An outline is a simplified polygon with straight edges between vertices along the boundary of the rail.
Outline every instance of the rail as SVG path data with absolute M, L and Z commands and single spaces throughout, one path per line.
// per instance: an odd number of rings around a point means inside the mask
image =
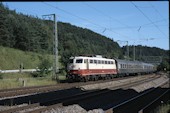
M 135 100 L 136 99 L 137 99 L 147 94 L 148 94 L 153 91 L 160 86 L 161 86 L 169 82 L 169 80 L 167 80 L 157 85 L 156 87 L 145 92 L 132 98 L 117 105 L 112 107 L 112 108 L 109 109 L 104 112 L 108 113 L 112 113 L 114 110 L 115 109 L 128 103 Z M 138 111 L 138 113 L 143 113 L 143 109 L 148 106 L 145 106 L 144 108 Z

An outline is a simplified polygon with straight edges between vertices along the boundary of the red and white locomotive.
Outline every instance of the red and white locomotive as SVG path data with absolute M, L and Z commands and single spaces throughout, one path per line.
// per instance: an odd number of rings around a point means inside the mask
M 97 80 L 98 78 L 105 77 L 113 77 L 116 73 L 117 75 L 116 63 L 114 59 L 101 58 L 103 57 L 99 55 L 95 55 L 97 56 L 90 56 L 92 57 L 87 56 L 83 56 L 71 57 L 70 60 L 69 64 L 67 68 L 68 68 L 68 76 L 67 74 L 68 79 L 71 79 L 76 80 L 74 79 L 86 81 L 89 80 Z

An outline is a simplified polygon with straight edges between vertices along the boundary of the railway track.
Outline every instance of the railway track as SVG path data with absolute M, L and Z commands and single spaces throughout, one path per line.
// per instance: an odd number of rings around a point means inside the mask
M 28 113 L 26 112 L 33 113 L 38 113 L 58 107 L 62 107 L 74 104 L 78 104 L 84 106 L 85 106 L 86 110 L 94 109 L 91 107 L 94 106 L 94 105 L 88 103 L 93 103 L 97 100 L 104 100 L 99 98 L 108 97 L 106 96 L 110 97 L 114 95 L 115 95 L 119 96 L 117 95 L 122 94 L 123 96 L 124 91 L 122 90 L 116 90 L 121 88 L 125 89 L 129 89 L 128 88 L 142 83 L 151 81 L 159 77 L 159 76 L 156 77 L 150 77 L 149 79 L 145 79 L 139 82 L 140 81 L 129 83 L 131 84 L 126 84 L 118 87 L 114 87 L 111 89 L 106 89 L 90 91 L 76 94 L 68 95 L 64 97 L 57 98 L 46 101 L 41 102 L 33 104 L 28 105 L 28 108 L 25 106 L 17 108 L 10 109 L 13 111 L 11 112 L 18 111 L 24 111 L 24 113 Z M 103 104 L 100 105 L 100 103 L 95 103 L 95 106 L 97 108 L 101 108 L 99 107 L 104 106 L 103 109 L 107 110 L 109 106 L 109 109 L 111 104 L 109 102 L 113 101 L 115 99 L 109 99 L 112 101 L 108 101 L 106 98 L 107 101 L 104 101 Z M 133 95 L 130 94 L 129 96 L 131 97 L 137 95 L 137 94 L 133 92 Z M 0 111 L 3 113 L 8 113 L 9 110 L 5 111 Z M 29 109 L 31 110 L 26 110 Z
M 85 82 L 71 83 L 65 83 L 54 85 L 40 86 L 32 87 L 28 87 L 18 88 L 10 89 L 0 90 L 0 100 L 5 99 L 3 98 L 17 97 L 26 95 L 30 95 L 40 93 L 48 92 L 50 91 L 54 91 L 62 89 L 67 89 L 69 88 L 76 87 L 89 84 L 93 84 L 106 82 L 113 81 L 121 80 L 122 79 L 133 78 L 133 76 L 129 76 L 131 77 L 116 78 L 109 80 L 103 80 L 105 81 L 101 80 L 97 81 L 93 82 L 95 81 L 91 81 L 84 83 Z M 147 76 L 151 76 L 153 75 L 149 75 Z
M 62 102 L 55 104 L 57 101 L 58 100 L 54 100 L 43 103 L 45 105 L 53 104 L 53 105 L 48 107 L 48 109 L 45 108 L 36 110 L 31 112 L 32 113 L 39 113 L 53 108 L 66 106 L 74 104 L 78 104 L 83 106 L 84 103 L 84 106 L 86 106 L 86 110 L 90 110 L 93 105 L 94 107 L 94 103 L 96 97 L 98 98 L 99 97 L 106 97 L 108 95 L 114 94 L 113 93 L 116 88 L 115 87 L 111 89 L 114 89 L 112 90 L 105 89 L 98 91 L 94 91 L 86 93 L 75 95 L 65 98 L 64 98 L 61 100 Z M 121 86 L 119 87 L 123 88 L 128 89 L 126 88 L 131 87 L 132 87 L 132 86 L 146 82 L 154 80 L 153 79 L 153 78 L 149 80 L 145 80 L 137 83 L 135 82 L 128 85 L 123 86 L 125 87 Z M 105 110 L 109 107 L 107 105 L 104 101 L 105 105 L 103 105 Z M 94 100 L 93 102 L 91 101 L 91 102 L 88 100 Z M 88 105 L 90 104 L 88 103 L 93 103 L 93 104 Z M 95 106 L 100 106 L 99 104 Z M 97 100 L 99 99 L 96 99 L 96 101 Z M 83 104 L 81 104 L 82 102 Z M 124 111 L 123 113 L 125 113 Z
M 127 85 L 127 84 L 117 87 L 113 87 L 112 90 L 105 89 L 92 91 L 80 93 L 67 96 L 63 97 L 54 99 L 49 101 L 50 100 L 42 102 L 41 102 L 38 104 L 42 107 L 39 107 L 35 106 L 39 109 L 34 109 L 34 105 L 31 112 L 30 110 L 29 112 L 32 113 L 38 113 L 48 110 L 53 109 L 51 108 L 61 107 L 74 104 L 81 102 L 87 103 L 89 103 L 84 101 L 89 100 L 93 100 L 95 98 L 108 96 L 107 95 L 113 94 L 113 93 L 115 89 L 124 88 L 132 87 L 132 86 L 146 82 L 151 81 L 159 77 L 153 77 L 155 78 L 146 79 L 142 81 L 134 82 L 130 84 Z M 85 106 L 89 109 L 92 109 L 87 105 Z M 30 107 L 29 105 L 28 107 Z M 18 109 L 20 109 L 19 107 Z
M 148 106 L 152 104 L 161 97 L 166 95 L 167 98 L 168 93 L 169 95 L 170 89 L 168 88 L 164 88 L 156 87 L 158 88 L 151 89 L 136 96 L 119 104 L 116 105 L 109 109 L 104 112 L 109 113 L 114 113 L 112 112 L 117 113 L 148 113 L 148 111 L 144 111 Z M 161 84 L 161 87 L 165 85 L 169 84 L 169 82 L 164 83 L 166 84 Z

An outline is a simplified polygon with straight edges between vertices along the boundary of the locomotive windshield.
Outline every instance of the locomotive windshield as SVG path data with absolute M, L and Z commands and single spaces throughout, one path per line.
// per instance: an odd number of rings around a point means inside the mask
M 76 59 L 76 63 L 82 63 L 83 61 L 83 59 Z

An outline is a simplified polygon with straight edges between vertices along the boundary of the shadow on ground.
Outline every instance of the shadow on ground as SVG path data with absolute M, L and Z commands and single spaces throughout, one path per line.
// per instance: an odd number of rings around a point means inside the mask
M 94 109 L 101 109 L 106 110 L 131 98 L 147 91 L 152 89 L 149 89 L 139 93 L 132 89 L 115 89 L 117 90 L 104 89 L 107 90 L 107 93 L 103 93 L 98 96 L 91 96 L 90 98 L 84 99 L 80 99 L 76 101 L 67 101 L 63 103 L 63 106 L 69 106 L 67 105 L 77 104 L 86 110 L 86 111 Z M 62 102 L 62 97 L 63 98 L 72 95 L 85 92 L 89 92 L 88 91 L 84 91 L 79 88 L 73 88 L 69 89 L 55 91 L 52 91 L 47 93 L 43 93 L 27 96 L 2 100 L 0 100 L 0 105 L 9 105 L 7 106 L 13 105 L 17 105 L 25 103 L 31 104 L 34 103 L 40 103 L 40 105 L 49 105 L 56 104 Z M 136 104 L 135 102 L 133 103 L 128 103 L 128 105 L 126 107 L 115 109 L 114 112 L 119 113 L 127 111 L 125 112 L 127 113 L 134 113 L 138 110 L 143 108 L 145 106 L 143 105 L 150 102 L 154 99 L 150 98 L 147 98 L 140 101 Z M 157 88 L 155 94 L 154 92 L 153 97 L 159 96 L 159 92 L 163 92 L 168 89 L 166 88 Z M 167 101 L 169 98 L 170 97 L 166 95 L 161 101 Z M 150 108 L 154 108 L 156 106 L 154 106 Z M 52 100 L 56 99 L 55 100 L 55 101 Z M 156 103 L 159 104 L 159 103 L 160 102 Z

